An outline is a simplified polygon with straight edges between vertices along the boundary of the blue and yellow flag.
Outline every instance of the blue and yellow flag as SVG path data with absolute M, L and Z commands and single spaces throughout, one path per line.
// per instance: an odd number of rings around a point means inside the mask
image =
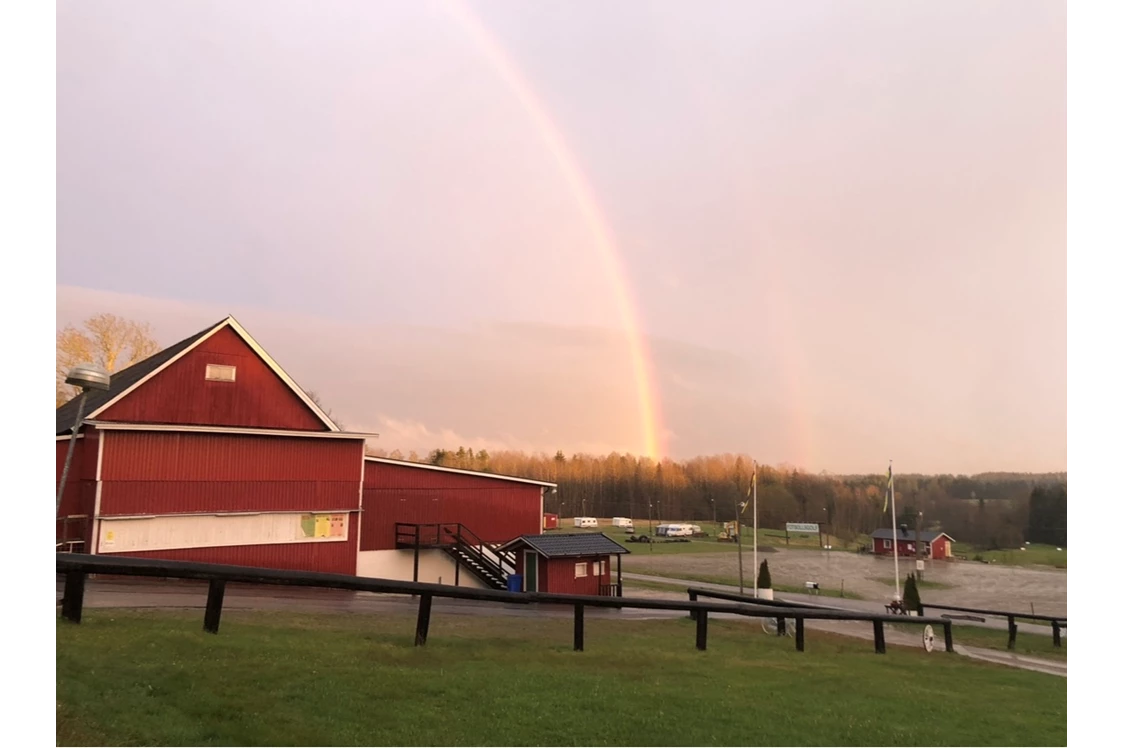
M 887 478 L 887 486 L 885 494 L 885 500 L 883 508 L 883 513 L 888 511 L 890 495 L 893 485 L 893 481 L 892 466 L 890 465 L 888 469 Z

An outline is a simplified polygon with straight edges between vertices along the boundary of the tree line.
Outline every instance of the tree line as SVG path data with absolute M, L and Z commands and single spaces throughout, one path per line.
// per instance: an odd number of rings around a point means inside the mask
M 628 454 L 591 455 L 535 454 L 514 451 L 492 452 L 461 448 L 455 451 L 435 449 L 425 456 L 373 450 L 374 454 L 450 467 L 512 475 L 558 483 L 558 491 L 545 499 L 546 511 L 564 516 L 628 516 L 641 525 L 646 521 L 731 521 L 737 517 L 740 503 L 747 499 L 754 462 L 749 456 L 729 454 L 698 457 L 683 461 L 664 459 L 658 462 Z M 898 524 L 946 532 L 958 541 L 984 548 L 1010 548 L 1028 541 L 1065 545 L 1067 474 L 987 473 L 970 476 L 894 474 L 894 486 Z M 788 522 L 817 522 L 844 541 L 890 526 L 890 514 L 885 511 L 886 475 L 816 475 L 790 467 L 760 465 L 758 469 L 758 522 L 761 527 L 781 528 Z

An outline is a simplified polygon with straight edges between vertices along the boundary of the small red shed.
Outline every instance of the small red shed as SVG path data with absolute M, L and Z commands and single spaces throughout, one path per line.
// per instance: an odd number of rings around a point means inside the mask
M 951 543 L 955 540 L 943 532 L 933 532 L 923 531 L 918 535 L 921 546 L 922 558 L 938 560 L 952 557 Z M 890 529 L 877 529 L 871 535 L 874 553 L 878 555 L 893 555 L 894 530 Z M 915 532 L 897 530 L 896 535 L 898 543 L 897 556 L 913 557 L 917 555 L 917 547 L 918 537 Z
M 601 533 L 565 533 L 545 535 L 524 535 L 501 546 L 498 552 L 514 552 L 516 573 L 523 576 L 523 591 L 589 595 L 622 596 L 622 555 L 629 553 L 628 549 Z M 617 582 L 612 583 L 611 557 L 616 557 Z
M 543 513 L 543 530 L 548 530 L 557 529 L 559 525 L 559 518 L 557 514 L 549 513 Z

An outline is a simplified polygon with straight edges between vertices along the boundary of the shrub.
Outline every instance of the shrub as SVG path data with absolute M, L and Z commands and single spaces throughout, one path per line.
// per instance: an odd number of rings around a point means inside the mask
M 764 560 L 760 566 L 757 586 L 761 589 L 771 589 L 771 579 L 767 560 Z
M 906 610 L 915 611 L 919 610 L 921 603 L 917 582 L 914 575 L 911 572 L 907 577 L 903 595 L 903 603 Z

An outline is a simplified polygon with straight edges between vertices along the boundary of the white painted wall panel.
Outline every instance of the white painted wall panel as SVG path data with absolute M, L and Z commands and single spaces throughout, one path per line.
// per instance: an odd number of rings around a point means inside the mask
M 413 551 L 407 550 L 379 550 L 358 552 L 357 571 L 358 576 L 407 581 L 413 581 Z M 418 582 L 455 585 L 456 571 L 454 560 L 441 550 L 428 549 L 419 551 Z M 462 565 L 460 570 L 459 587 L 485 588 L 484 584 L 466 567 Z
M 99 530 L 99 553 L 110 553 L 208 547 L 317 542 L 338 542 L 348 540 L 348 513 L 318 514 L 286 513 L 264 513 L 247 515 L 169 515 L 146 518 L 102 518 Z

